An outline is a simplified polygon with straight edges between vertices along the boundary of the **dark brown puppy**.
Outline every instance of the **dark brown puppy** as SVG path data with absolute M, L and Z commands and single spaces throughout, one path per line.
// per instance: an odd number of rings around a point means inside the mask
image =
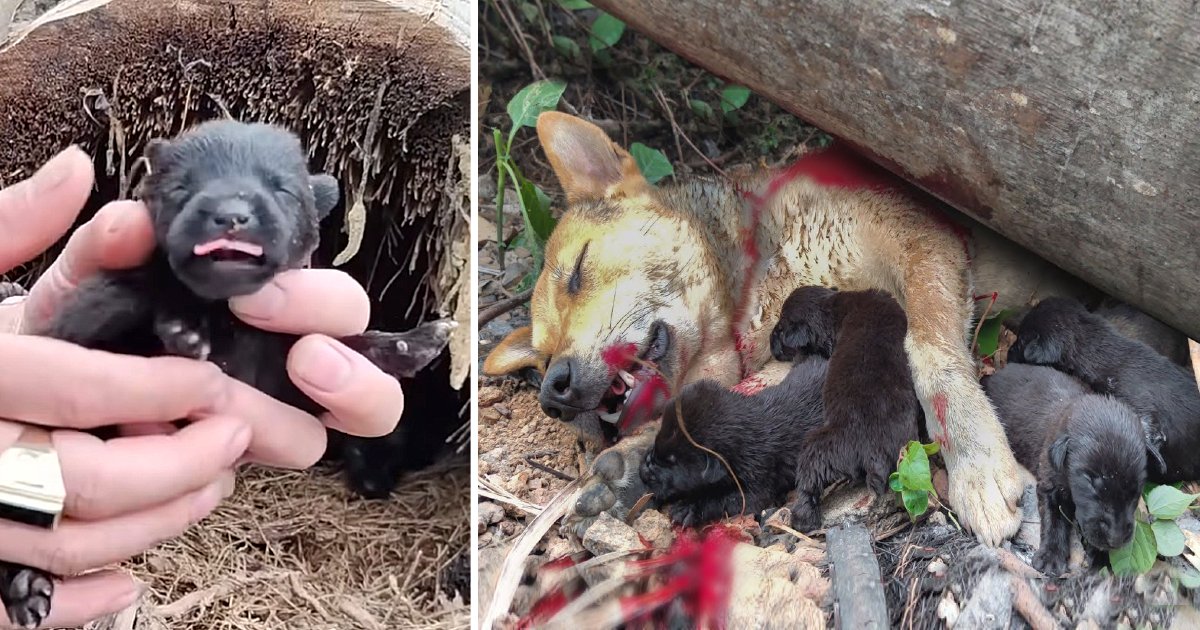
M 1041 519 L 1041 543 L 1033 565 L 1048 575 L 1059 575 L 1066 571 L 1070 547 L 1071 519 L 1077 523 L 1094 558 L 1102 561 L 1104 552 L 1124 546 L 1132 539 L 1136 508 L 1146 476 L 1146 446 L 1139 419 L 1129 407 L 1115 398 L 1094 394 L 1075 378 L 1047 366 L 1011 364 L 980 382 L 996 408 L 1018 462 L 1036 475 Z
M 653 449 L 649 451 L 639 470 L 643 481 L 658 501 L 668 504 L 668 512 L 674 521 L 685 526 L 700 525 L 742 512 L 742 496 L 724 464 L 708 452 L 693 445 L 680 429 L 680 418 L 694 442 L 720 454 L 734 471 L 745 495 L 745 512 L 752 515 L 781 504 L 795 485 L 796 462 L 806 433 L 822 424 L 822 391 L 826 377 L 826 360 L 816 357 L 793 367 L 781 383 L 748 397 L 707 379 L 685 386 L 677 399 L 667 403 Z
M 1073 300 L 1062 298 L 1050 298 L 1040 302 L 1021 320 L 1017 340 L 1007 355 L 1010 362 L 1052 366 L 1077 378 L 1098 393 L 1110 394 L 1127 404 L 1141 420 L 1150 456 L 1147 479 L 1156 483 L 1171 483 L 1200 479 L 1200 396 L 1195 380 L 1189 372 L 1142 342 L 1122 336 L 1111 324 Z
M 822 521 L 819 503 L 821 492 L 829 483 L 840 478 L 866 482 L 877 497 L 888 497 L 888 478 L 906 442 L 918 439 L 922 414 L 913 383 L 904 344 L 908 321 L 901 306 L 888 294 L 878 290 L 843 292 L 813 285 L 795 290 L 785 301 L 779 321 L 771 335 L 772 354 L 779 360 L 802 360 L 811 354 L 829 358 L 828 376 L 823 390 L 824 424 L 805 436 L 804 444 L 797 457 L 797 501 L 792 507 L 793 526 L 807 532 L 820 527 Z

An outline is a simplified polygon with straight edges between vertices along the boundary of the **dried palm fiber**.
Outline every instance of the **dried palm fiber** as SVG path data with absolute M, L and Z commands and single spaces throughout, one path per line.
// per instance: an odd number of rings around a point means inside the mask
M 171 2 L 71 0 L 65 17 L 29 31 L 16 28 L 0 58 L 0 186 L 24 178 L 59 149 L 76 142 L 96 157 L 97 187 L 80 221 L 86 220 L 102 203 L 131 194 L 142 171 L 137 160 L 147 139 L 172 135 L 201 120 L 224 116 L 277 123 L 296 131 L 310 150 L 310 167 L 336 175 L 346 194 L 325 227 L 315 263 L 325 267 L 343 252 L 351 257 L 340 267 L 364 283 L 373 301 L 372 327 L 399 330 L 434 316 L 454 315 L 461 324 L 452 343 L 453 361 L 444 360 L 420 395 L 444 402 L 447 434 L 465 421 L 467 393 L 460 387 L 469 368 L 467 254 L 470 244 L 465 154 L 469 129 L 469 53 L 459 36 L 446 30 L 433 2 L 258 0 Z M 390 503 L 367 503 L 350 499 L 338 478 L 326 473 L 247 472 L 237 493 L 215 515 L 182 538 L 133 560 L 132 566 L 151 588 L 130 628 L 336 628 L 465 627 L 470 611 L 444 582 L 461 572 L 459 556 L 469 545 L 467 477 L 461 455 L 406 479 Z M 30 284 L 60 250 L 61 243 L 43 257 L 7 275 Z

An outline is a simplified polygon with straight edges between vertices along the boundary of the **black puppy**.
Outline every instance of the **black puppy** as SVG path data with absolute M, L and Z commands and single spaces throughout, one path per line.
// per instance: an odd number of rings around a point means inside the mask
M 824 425 L 808 434 L 797 458 L 797 501 L 792 507 L 793 526 L 805 532 L 821 527 L 820 501 L 821 492 L 831 482 L 841 478 L 866 482 L 879 501 L 889 496 L 888 478 L 903 447 L 911 440 L 918 440 L 922 414 L 913 383 L 904 344 L 908 321 L 902 308 L 889 294 L 877 290 L 840 292 L 818 285 L 798 288 L 785 301 L 779 321 L 771 334 L 772 353 L 777 360 L 802 360 L 810 354 L 829 358 L 828 376 L 823 390 Z
M 142 356 L 176 355 L 212 361 L 232 376 L 288 404 L 314 414 L 324 411 L 292 383 L 285 370 L 288 351 L 299 337 L 260 330 L 242 322 L 228 308 L 227 299 L 255 292 L 281 271 L 305 266 L 318 243 L 318 223 L 338 202 L 338 186 L 332 176 L 308 174 L 305 151 L 296 136 L 275 126 L 216 120 L 199 125 L 172 141 L 154 140 L 147 144 L 148 172 L 141 195 L 152 215 L 157 248 L 148 262 L 132 270 L 101 273 L 79 287 L 41 334 L 95 349 Z M 410 377 L 444 351 L 453 323 L 438 320 L 401 334 L 368 332 L 340 340 L 395 377 Z M 18 565 L 0 565 L 0 594 L 12 622 L 22 627 L 37 627 L 49 612 L 53 586 L 49 574 Z
M 1098 307 L 1093 312 L 1109 322 L 1117 332 L 1128 338 L 1138 340 L 1150 347 L 1187 371 L 1191 372 L 1190 355 L 1186 336 L 1164 323 L 1126 303 L 1110 299 Z
M 826 360 L 816 357 L 793 367 L 781 383 L 750 396 L 738 393 L 708 379 L 685 386 L 676 400 L 667 403 L 654 445 L 639 468 L 642 480 L 658 501 L 669 504 L 668 512 L 674 521 L 685 526 L 699 525 L 742 512 L 742 496 L 724 464 L 708 452 L 693 445 L 682 432 L 680 422 L 695 442 L 721 455 L 730 464 L 745 494 L 746 514 L 755 514 L 781 503 L 795 486 L 796 460 L 806 433 L 822 423 L 821 391 L 826 379 Z
M 1104 552 L 1124 546 L 1132 539 L 1138 501 L 1146 476 L 1146 446 L 1139 419 L 1128 406 L 1114 398 L 1095 394 L 1074 378 L 1047 366 L 1012 364 L 981 380 L 985 391 L 996 408 L 1018 462 L 1036 475 L 1041 519 L 1041 543 L 1033 565 L 1048 575 L 1059 575 L 1066 571 L 1070 547 L 1071 519 L 1077 522 L 1094 559 L 1102 561 Z
M 1033 308 L 1022 320 L 1017 333 L 1017 341 L 1009 351 L 1008 360 L 1012 362 L 1052 366 L 1079 379 L 1098 393 L 1110 394 L 1127 404 L 1141 420 L 1150 456 L 1147 479 L 1158 484 L 1200 479 L 1200 399 L 1200 390 L 1191 374 L 1142 342 L 1122 336 L 1104 319 L 1088 311 L 1076 301 L 1063 298 L 1047 298 Z

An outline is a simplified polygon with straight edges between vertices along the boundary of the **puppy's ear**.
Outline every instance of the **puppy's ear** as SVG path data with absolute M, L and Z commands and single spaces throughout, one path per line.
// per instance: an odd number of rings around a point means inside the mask
M 1070 440 L 1068 436 L 1062 435 L 1057 438 L 1051 445 L 1048 452 L 1050 465 L 1059 472 L 1065 468 L 1068 454 Z
M 1014 358 L 1010 353 L 1010 360 L 1029 364 L 1046 365 L 1052 365 L 1060 362 L 1064 353 L 1064 345 L 1061 339 L 1047 337 L 1035 334 L 1022 341 L 1018 332 L 1018 343 L 1013 346 L 1016 351 Z
M 483 365 L 483 374 L 490 376 L 498 376 L 512 374 L 526 368 L 540 369 L 542 362 L 542 358 L 532 345 L 531 327 L 527 326 L 516 329 L 505 338 L 500 344 L 489 353 Z
M 537 120 L 538 137 L 554 172 L 567 196 L 568 203 L 572 204 L 584 201 L 633 196 L 648 191 L 651 186 L 645 179 L 632 156 L 622 148 L 613 143 L 604 131 L 594 124 L 563 113 L 550 111 L 542 113 Z
M 339 186 L 336 178 L 326 174 L 321 174 L 310 177 L 310 183 L 314 196 L 318 221 L 323 221 L 337 204 L 340 194 Z
M 156 138 L 148 141 L 145 146 L 143 154 L 149 161 L 152 171 L 157 170 L 167 161 L 170 154 L 171 145 L 166 139 Z

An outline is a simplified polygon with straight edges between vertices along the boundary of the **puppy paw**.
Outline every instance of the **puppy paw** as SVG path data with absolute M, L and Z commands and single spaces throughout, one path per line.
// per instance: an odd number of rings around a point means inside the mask
M 459 325 L 452 319 L 441 319 L 422 324 L 410 330 L 398 333 L 371 331 L 338 339 L 346 346 L 361 354 L 385 372 L 397 378 L 412 378 L 436 359 L 448 345 L 451 334 Z
M 960 523 L 986 545 L 996 547 L 1016 533 L 1021 526 L 1022 512 L 1020 504 L 1024 489 L 1032 480 L 1028 472 L 1020 467 L 1007 449 L 991 449 L 980 455 L 960 453 L 948 460 L 949 494 L 948 500 Z
M 51 578 L 48 574 L 36 569 L 14 565 L 5 565 L 0 572 L 0 596 L 11 622 L 19 628 L 37 628 L 49 614 L 54 585 Z
M 791 527 L 796 530 L 802 533 L 809 533 L 820 529 L 823 523 L 822 516 L 819 509 L 814 508 L 810 502 L 803 499 L 792 504 L 789 508 L 791 515 Z
M 206 361 L 211 352 L 211 344 L 206 326 L 197 322 L 188 322 L 181 318 L 162 317 L 155 322 L 155 330 L 167 353 L 173 355 Z
M 580 538 L 602 513 L 606 512 L 617 519 L 624 520 L 628 512 L 647 491 L 639 473 L 639 467 L 647 452 L 653 445 L 656 431 L 646 431 L 640 434 L 626 438 L 597 456 L 583 482 L 577 499 L 564 524 L 570 531 Z
M 1068 566 L 1068 555 L 1065 551 L 1057 549 L 1041 549 L 1033 558 L 1033 567 L 1043 574 L 1049 577 L 1058 577 L 1067 572 Z

